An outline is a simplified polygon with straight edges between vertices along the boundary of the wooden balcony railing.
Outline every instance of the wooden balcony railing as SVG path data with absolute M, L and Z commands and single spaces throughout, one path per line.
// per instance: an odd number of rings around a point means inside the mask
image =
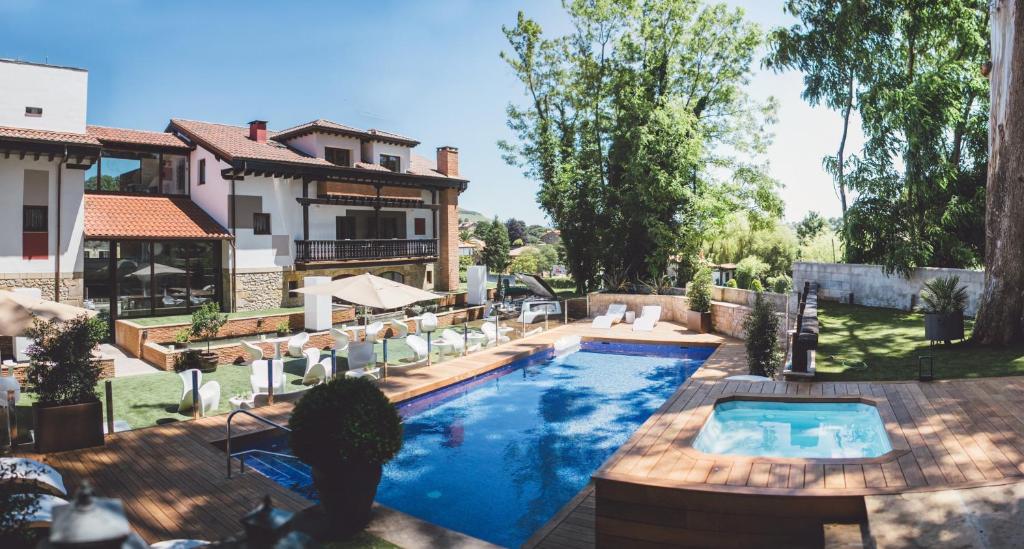
M 354 239 L 350 240 L 296 240 L 296 263 L 386 259 L 410 257 L 414 258 L 437 257 L 438 243 L 436 239 Z

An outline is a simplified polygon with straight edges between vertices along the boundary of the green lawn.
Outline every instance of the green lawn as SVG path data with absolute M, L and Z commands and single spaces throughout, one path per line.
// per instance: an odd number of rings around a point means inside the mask
M 161 325 L 168 325 L 186 323 L 191 323 L 192 315 L 174 315 L 172 316 L 162 316 L 131 319 L 126 319 L 136 324 L 147 327 Z M 259 316 L 296 313 L 304 311 L 302 307 L 282 308 L 279 307 L 254 311 L 247 311 L 227 313 L 228 319 L 245 318 Z
M 968 342 L 931 346 L 924 338 L 923 315 L 916 313 L 822 302 L 819 306 L 820 333 L 816 361 L 818 378 L 831 381 L 906 380 L 917 378 L 919 357 L 929 355 L 934 356 L 935 374 L 937 379 L 1024 375 L 1024 346 L 1005 348 L 990 348 L 977 346 Z M 973 323 L 968 319 L 967 330 L 968 336 Z

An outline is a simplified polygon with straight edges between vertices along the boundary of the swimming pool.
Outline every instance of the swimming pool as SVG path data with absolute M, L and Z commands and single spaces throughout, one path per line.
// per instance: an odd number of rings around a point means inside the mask
M 518 547 L 588 483 L 591 475 L 711 354 L 714 348 L 595 342 L 585 342 L 580 351 L 554 358 L 550 350 L 521 359 L 490 373 L 399 405 L 404 424 L 404 446 L 397 458 L 387 465 L 376 497 L 379 502 L 425 520 L 504 546 Z M 257 454 L 245 459 L 248 465 L 311 499 L 316 499 L 307 466 L 293 459 Z M 265 442 L 258 448 L 287 453 L 286 440 Z
M 703 452 L 713 454 L 797 458 L 876 458 L 892 450 L 891 444 L 877 409 L 871 405 L 859 402 L 798 402 L 735 400 L 717 404 L 693 444 L 694 448 Z

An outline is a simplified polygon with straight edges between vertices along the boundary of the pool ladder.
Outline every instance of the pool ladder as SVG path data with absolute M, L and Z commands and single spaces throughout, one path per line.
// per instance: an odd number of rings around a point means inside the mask
M 241 463 L 240 473 L 244 473 L 244 456 L 252 451 L 244 451 L 232 454 L 231 450 L 232 430 L 232 421 L 234 416 L 241 413 L 274 428 L 283 430 L 290 433 L 291 429 L 283 425 L 279 424 L 257 415 L 245 409 L 241 409 L 231 412 L 228 416 L 226 426 L 227 437 L 225 443 L 225 451 L 227 455 L 227 478 L 232 478 L 232 460 L 237 456 Z M 272 452 L 266 452 L 266 453 L 284 457 L 295 457 L 284 454 L 279 454 Z

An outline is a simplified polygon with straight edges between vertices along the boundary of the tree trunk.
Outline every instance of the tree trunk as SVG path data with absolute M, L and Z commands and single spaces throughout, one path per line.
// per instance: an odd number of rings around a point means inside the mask
M 1024 31 L 1024 0 L 997 0 L 992 3 L 991 24 L 992 67 L 990 75 L 990 103 L 989 154 L 986 199 L 985 286 L 972 339 L 983 344 L 1006 345 L 1024 340 L 1024 214 L 1024 155 L 1021 151 L 1024 144 Z

